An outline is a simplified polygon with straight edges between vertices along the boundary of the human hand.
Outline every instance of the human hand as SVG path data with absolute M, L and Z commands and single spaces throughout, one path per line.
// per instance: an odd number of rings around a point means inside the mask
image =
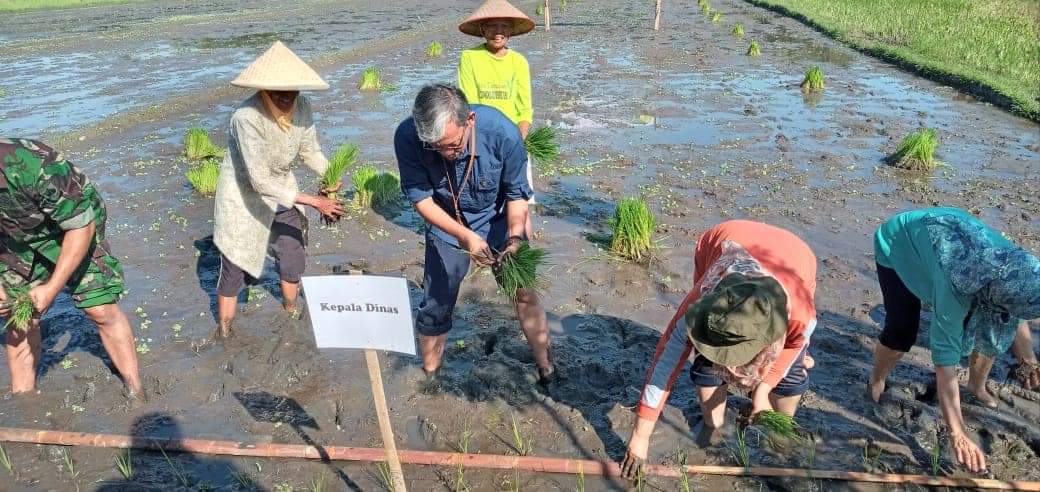
M 330 221 L 338 220 L 345 212 L 342 203 L 336 200 L 323 196 L 314 196 L 308 203 L 311 207 L 318 211 L 323 217 Z
M 32 288 L 29 292 L 30 299 L 32 300 L 35 311 L 39 316 L 43 316 L 50 308 L 61 289 L 60 286 L 56 288 L 49 283 L 45 283 Z
M 506 257 L 515 253 L 519 250 L 520 246 L 523 242 L 523 239 L 519 236 L 513 235 L 506 242 L 505 248 L 497 255 L 495 263 L 496 268 L 500 267 L 503 261 Z
M 1025 389 L 1030 390 L 1040 387 L 1040 363 L 1038 363 L 1034 360 L 1033 362 L 1022 362 L 1014 372 L 1015 377 Z
M 645 462 L 648 452 L 650 438 L 653 428 L 654 422 L 639 417 L 629 441 L 627 450 L 621 465 L 621 471 L 622 477 L 631 480 L 636 478 L 639 474 Z
M 949 440 L 955 456 L 958 462 L 966 467 L 973 473 L 978 473 L 986 470 L 987 467 L 985 454 L 976 444 L 963 433 L 950 434 Z
M 339 191 L 342 187 L 342 180 L 336 182 L 334 186 L 326 188 L 324 187 L 319 190 L 322 195 L 326 195 L 330 193 L 335 193 Z
M 487 242 L 481 236 L 474 232 L 468 230 L 468 233 L 459 240 L 461 247 L 468 252 L 472 259 L 480 266 L 492 266 L 495 262 L 494 257 Z
M 0 316 L 5 317 L 10 316 L 12 305 L 7 304 L 8 298 L 4 289 L 0 287 Z
M 748 422 L 753 422 L 756 415 L 764 411 L 769 411 L 774 410 L 770 402 L 769 397 L 772 387 L 765 383 L 759 383 L 755 388 L 752 395 L 752 407 Z

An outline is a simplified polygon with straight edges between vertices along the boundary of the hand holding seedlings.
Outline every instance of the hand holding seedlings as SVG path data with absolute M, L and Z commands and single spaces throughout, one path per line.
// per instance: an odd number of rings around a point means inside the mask
M 486 240 L 476 233 L 468 230 L 468 234 L 459 239 L 460 246 L 469 253 L 471 257 L 478 265 L 483 267 L 492 266 L 495 262 L 495 258 Z

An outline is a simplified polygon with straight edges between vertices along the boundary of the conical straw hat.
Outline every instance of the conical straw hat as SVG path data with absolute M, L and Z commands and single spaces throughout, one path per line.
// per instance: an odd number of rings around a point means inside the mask
M 532 31 L 535 26 L 534 22 L 525 14 L 505 0 L 488 0 L 459 25 L 459 30 L 466 34 L 479 37 L 483 36 L 480 30 L 481 24 L 485 21 L 493 19 L 503 19 L 512 20 L 514 27 L 511 36 L 521 35 Z
M 276 41 L 269 49 L 243 70 L 231 84 L 236 86 L 259 89 L 292 91 L 309 90 L 326 90 L 330 87 L 316 72 L 280 41 Z

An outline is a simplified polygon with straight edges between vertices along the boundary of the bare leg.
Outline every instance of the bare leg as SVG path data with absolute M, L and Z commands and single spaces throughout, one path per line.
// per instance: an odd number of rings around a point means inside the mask
M 11 380 L 11 393 L 21 393 L 30 392 L 35 389 L 35 380 L 37 364 L 41 357 L 41 347 L 40 324 L 39 319 L 33 318 L 28 329 L 25 333 L 10 327 L 5 333 L 5 345 Z
M 223 296 L 217 295 L 218 319 L 218 336 L 225 338 L 231 336 L 231 325 L 237 310 L 237 296 Z
M 549 355 L 550 340 L 546 314 L 540 304 L 540 300 L 537 294 L 521 288 L 517 294 L 515 305 L 518 320 L 532 350 L 534 360 L 538 368 L 547 371 L 553 368 Z
M 432 373 L 440 367 L 442 358 L 445 348 L 447 338 L 447 334 L 432 336 L 420 335 L 420 347 L 422 355 L 424 371 L 428 374 Z
M 874 365 L 869 384 L 869 388 L 871 397 L 874 402 L 879 402 L 886 385 L 886 381 L 887 377 L 895 366 L 900 360 L 904 353 L 889 348 L 878 342 L 875 344 Z
M 131 393 L 138 395 L 143 395 L 138 369 L 138 360 L 136 354 L 135 339 L 127 319 L 119 307 L 113 303 L 84 309 L 84 313 L 97 325 L 102 343 Z
M 705 426 L 712 429 L 721 429 L 724 425 L 728 385 L 724 384 L 723 385 L 711 387 L 697 387 L 697 390 Z
M 769 396 L 770 403 L 774 410 L 778 411 L 793 417 L 796 411 L 802 395 L 784 396 L 783 397 L 770 393 Z
M 969 377 L 967 388 L 973 394 L 986 406 L 992 408 L 996 408 L 998 404 L 997 400 L 990 394 L 986 388 L 986 383 L 990 372 L 994 362 L 994 358 L 985 356 L 974 350 L 970 356 Z
M 297 301 L 300 288 L 300 284 L 291 282 L 280 281 L 280 286 L 283 299 L 283 309 L 291 313 L 296 314 L 294 313 L 298 308 Z

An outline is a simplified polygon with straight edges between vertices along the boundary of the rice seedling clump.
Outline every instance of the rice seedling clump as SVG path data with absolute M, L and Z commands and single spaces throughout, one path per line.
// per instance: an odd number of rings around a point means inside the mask
M 761 55 L 760 47 L 757 41 L 751 41 L 748 48 L 747 52 L 747 56 L 753 57 L 757 57 Z
M 184 134 L 183 141 L 185 156 L 190 160 L 197 161 L 209 158 L 218 158 L 223 157 L 225 150 L 213 144 L 206 130 L 196 127 L 191 127 Z
M 353 175 L 352 180 L 355 190 L 354 203 L 358 208 L 386 206 L 397 203 L 400 199 L 401 194 L 399 177 L 395 174 L 387 172 L 380 173 L 374 166 L 366 165 L 358 168 Z
M 756 414 L 752 424 L 761 427 L 770 433 L 786 438 L 792 438 L 797 437 L 797 431 L 799 427 L 793 417 L 781 412 L 771 410 L 767 410 Z
M 927 170 L 932 170 L 940 164 L 934 157 L 934 153 L 939 143 L 936 130 L 928 128 L 924 128 L 916 131 L 905 137 L 896 151 L 886 159 L 887 163 L 899 168 L 918 171 Z
M 382 83 L 379 69 L 374 67 L 368 67 L 362 72 L 361 79 L 358 86 L 359 90 L 375 90 L 377 91 L 383 89 L 384 84 Z
M 545 8 L 544 4 L 539 4 L 536 8 L 536 15 L 541 16 L 545 15 Z
M 743 37 L 745 34 L 744 28 L 742 24 L 741 23 L 737 23 L 734 27 L 732 31 L 732 34 L 737 37 Z
M 29 294 L 30 289 L 26 287 L 20 288 L 13 288 L 6 292 L 8 301 L 11 302 L 11 311 L 4 329 L 15 329 L 24 332 L 29 328 L 35 309 L 31 298 Z
M 716 11 L 712 13 L 711 18 L 711 22 L 714 23 L 719 23 L 721 20 L 721 13 L 717 11 Z
M 515 300 L 520 289 L 531 290 L 537 290 L 544 284 L 539 271 L 545 261 L 547 254 L 545 250 L 532 247 L 525 241 L 519 247 L 515 253 L 502 256 L 498 264 L 496 273 L 503 290 L 509 298 Z
M 204 195 L 211 195 L 215 193 L 219 176 L 220 170 L 219 166 L 215 159 L 210 158 L 204 160 L 199 164 L 191 168 L 186 172 L 186 176 L 189 182 L 195 191 Z
M 426 56 L 430 58 L 437 58 L 443 55 L 443 44 L 437 41 L 432 41 L 428 46 L 426 50 Z
M 806 72 L 805 77 L 801 85 L 802 90 L 807 92 L 816 91 L 821 91 L 824 89 L 824 85 L 822 69 L 818 66 L 814 66 Z
M 610 225 L 613 235 L 610 246 L 611 251 L 621 256 L 636 262 L 648 261 L 651 257 L 651 253 L 654 246 L 652 237 L 656 224 L 656 220 L 645 201 L 640 198 L 624 198 L 618 205 Z
M 556 142 L 556 131 L 551 127 L 541 127 L 531 132 L 527 137 L 524 143 L 527 151 L 539 164 L 547 164 L 556 161 L 559 157 L 559 148 Z
M 710 12 L 712 10 L 710 4 L 707 0 L 701 1 L 699 0 L 698 4 L 702 11 L 706 14 Z
M 329 189 L 335 187 L 337 183 L 341 182 L 342 176 L 348 169 L 356 164 L 359 151 L 359 147 L 357 144 L 347 143 L 338 147 L 330 160 L 328 166 L 322 175 L 320 181 L 320 185 L 322 189 Z M 338 200 L 338 192 L 329 192 L 325 194 L 329 199 Z

